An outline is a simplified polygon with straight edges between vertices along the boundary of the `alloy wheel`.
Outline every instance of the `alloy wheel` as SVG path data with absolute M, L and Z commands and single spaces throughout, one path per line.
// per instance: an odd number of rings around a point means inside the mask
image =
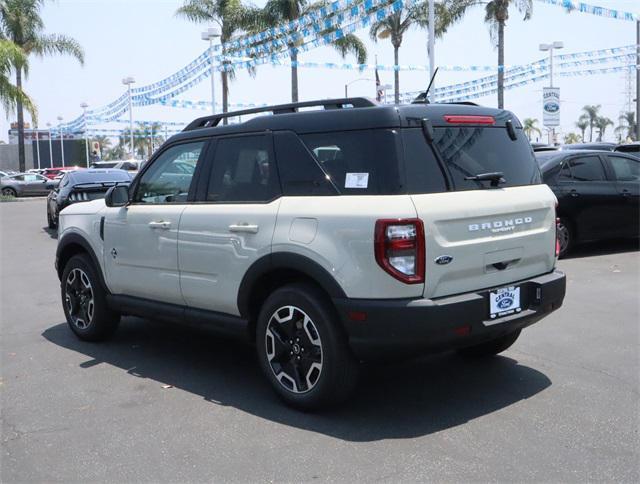
M 322 344 L 319 332 L 311 318 L 299 308 L 294 306 L 285 306 L 276 310 L 272 315 L 267 326 L 265 337 L 266 353 L 271 370 L 281 385 L 290 392 L 298 394 L 308 392 L 315 387 L 321 377 L 323 358 Z
M 562 222 L 558 222 L 557 227 L 557 236 L 559 243 L 560 254 L 564 254 L 569 247 L 570 239 L 570 233 L 568 227 Z
M 89 278 L 85 272 L 78 268 L 74 268 L 69 274 L 65 283 L 65 300 L 68 313 L 74 325 L 79 329 L 83 330 L 87 329 L 93 320 L 94 310 L 94 301 L 93 290 Z

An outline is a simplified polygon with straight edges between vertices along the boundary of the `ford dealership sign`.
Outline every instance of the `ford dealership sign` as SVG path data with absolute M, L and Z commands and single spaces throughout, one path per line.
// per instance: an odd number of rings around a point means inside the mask
M 558 88 L 545 87 L 543 90 L 543 124 L 550 128 L 560 126 L 560 89 Z

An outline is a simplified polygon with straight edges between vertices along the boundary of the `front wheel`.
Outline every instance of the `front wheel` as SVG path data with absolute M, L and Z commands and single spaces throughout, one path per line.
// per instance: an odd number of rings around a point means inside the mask
M 261 310 L 256 329 L 256 340 L 260 364 L 276 393 L 287 403 L 298 408 L 308 410 L 337 403 L 346 399 L 354 388 L 357 380 L 358 363 L 351 354 L 346 337 L 338 323 L 334 308 L 324 294 L 314 287 L 306 284 L 293 284 L 278 289 L 268 297 Z
M 7 197 L 17 197 L 17 193 L 15 189 L 8 187 L 6 187 L 2 189 L 2 195 L 6 196 Z
M 67 263 L 64 269 L 61 282 L 61 296 L 65 315 L 70 328 L 79 339 L 87 341 L 99 341 L 107 339 L 115 332 L 119 323 L 120 317 L 108 308 L 106 298 L 106 293 L 91 259 L 85 254 L 80 254 L 72 257 Z
M 488 357 L 496 355 L 506 350 L 514 344 L 520 334 L 521 330 L 517 330 L 517 331 L 510 333 L 484 343 L 478 345 L 460 349 L 458 352 L 464 356 L 473 357 Z

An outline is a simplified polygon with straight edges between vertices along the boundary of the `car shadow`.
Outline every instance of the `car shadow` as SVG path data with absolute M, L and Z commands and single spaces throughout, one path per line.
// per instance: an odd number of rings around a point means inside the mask
M 132 318 L 125 318 L 113 339 L 101 344 L 82 342 L 74 336 L 65 323 L 55 325 L 43 332 L 44 338 L 57 345 L 86 355 L 88 359 L 79 366 L 89 373 L 93 366 L 105 363 L 119 368 L 131 375 L 174 387 L 200 396 L 213 404 L 232 407 L 274 422 L 331 436 L 348 441 L 359 442 L 422 436 L 460 425 L 532 397 L 551 385 L 549 378 L 541 372 L 520 364 L 512 358 L 499 356 L 485 360 L 470 361 L 450 353 L 394 364 L 373 364 L 364 366 L 356 393 L 351 399 L 340 406 L 320 413 L 305 413 L 289 408 L 277 398 L 261 372 L 253 348 L 242 343 L 219 339 L 204 332 Z
M 586 243 L 578 245 L 571 249 L 569 253 L 562 259 L 569 259 L 589 257 L 638 251 L 640 250 L 640 238 L 636 239 L 614 239 L 610 240 Z
M 56 240 L 58 239 L 58 233 L 57 229 L 52 229 L 47 226 L 46 227 L 42 227 L 42 230 L 49 235 L 50 238 Z

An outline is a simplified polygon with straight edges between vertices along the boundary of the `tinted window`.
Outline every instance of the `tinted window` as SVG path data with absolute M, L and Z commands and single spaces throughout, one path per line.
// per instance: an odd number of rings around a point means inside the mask
M 301 135 L 302 140 L 341 193 L 349 195 L 380 195 L 401 193 L 403 189 L 399 172 L 398 155 L 398 138 L 396 130 L 369 130 L 347 131 Z
M 264 202 L 271 201 L 279 195 L 280 191 L 276 168 L 274 164 L 269 146 L 271 139 L 267 136 L 244 136 L 233 138 L 222 138 L 217 141 L 212 170 L 207 192 L 207 200 L 218 202 Z
M 564 162 L 562 166 L 561 170 L 558 177 L 558 180 L 564 180 L 573 181 L 570 168 L 568 162 Z
M 502 172 L 506 183 L 500 185 L 505 187 L 537 184 L 541 183 L 540 172 L 531 147 L 520 129 L 515 130 L 518 135 L 516 141 L 510 138 L 506 128 L 457 127 L 435 128 L 434 141 L 452 177 L 457 190 L 470 190 L 482 188 L 489 186 L 489 182 L 465 180 L 465 178 L 485 173 L 496 172 Z
M 404 162 L 406 174 L 406 181 L 408 192 L 412 194 L 425 193 L 434 193 L 443 192 L 447 190 L 445 179 L 441 168 L 431 149 L 426 142 L 422 129 L 403 129 L 404 157 Z
M 279 174 L 284 195 L 291 196 L 308 196 L 335 195 L 337 192 L 314 157 L 295 134 L 290 132 L 274 133 L 275 150 Z
M 617 180 L 622 181 L 640 181 L 640 160 L 635 160 L 619 156 L 608 156 L 614 170 Z
M 599 181 L 606 180 L 605 172 L 599 157 L 597 156 L 587 156 L 583 157 L 575 158 L 568 161 L 568 165 L 570 169 L 570 176 L 573 181 Z
M 170 203 L 182 203 L 186 202 L 193 174 L 175 173 L 174 164 L 185 162 L 197 162 L 204 146 L 204 142 L 194 142 L 171 147 L 162 153 L 142 176 L 135 197 L 134 202 L 159 204 Z

